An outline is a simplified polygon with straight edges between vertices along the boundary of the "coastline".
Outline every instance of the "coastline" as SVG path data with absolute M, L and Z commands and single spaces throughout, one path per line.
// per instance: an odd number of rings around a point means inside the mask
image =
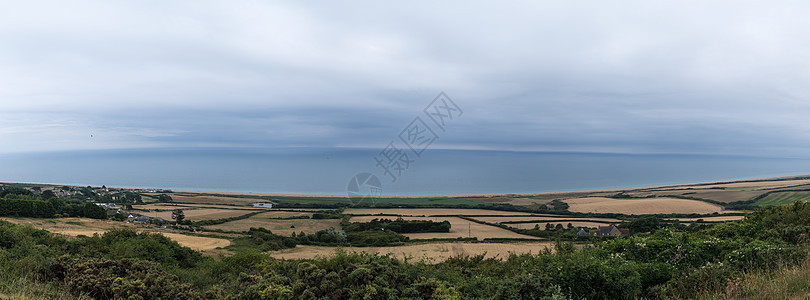
M 377 197 L 383 199 L 387 198 L 391 199 L 428 198 L 481 198 L 506 197 L 528 197 L 588 193 L 598 193 L 657 189 L 674 188 L 691 188 L 710 185 L 717 185 L 741 183 L 794 180 L 799 179 L 810 179 L 810 174 L 802 174 L 798 175 L 755 178 L 724 181 L 704 182 L 653 186 L 587 190 L 578 190 L 555 192 L 525 193 L 474 194 L 451 194 L 429 195 L 382 195 Z M 272 196 L 283 197 L 340 198 L 348 196 L 344 195 L 298 194 L 272 193 L 254 193 L 232 192 L 199 191 L 181 190 L 171 190 L 176 193 L 216 194 L 219 195 L 244 195 L 274 197 Z

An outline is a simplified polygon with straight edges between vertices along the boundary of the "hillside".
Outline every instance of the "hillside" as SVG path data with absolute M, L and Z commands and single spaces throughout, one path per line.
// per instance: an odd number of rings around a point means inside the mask
M 389 256 L 337 251 L 336 256 L 284 261 L 254 250 L 239 251 L 234 256 L 213 258 L 204 256 L 161 235 L 146 232 L 138 233 L 128 229 L 115 229 L 100 235 L 67 238 L 28 226 L 0 222 L 0 272 L 1 276 L 0 295 L 15 295 L 32 286 L 54 295 L 59 291 L 68 291 L 73 295 L 87 295 L 98 299 L 127 297 L 191 299 L 253 298 L 257 299 L 328 298 L 334 299 L 408 297 L 429 299 L 478 298 L 499 298 L 532 299 L 545 298 L 630 299 L 640 297 L 663 298 L 690 298 L 727 292 L 728 287 L 745 280 L 754 274 L 772 274 L 780 269 L 804 268 L 809 253 L 810 203 L 797 202 L 789 205 L 758 211 L 742 220 L 723 223 L 706 228 L 652 228 L 653 233 L 600 240 L 591 247 L 578 249 L 568 242 L 556 242 L 553 250 L 535 254 L 513 255 L 503 260 L 481 256 L 451 258 L 439 263 L 416 260 L 402 260 Z M 807 293 L 806 285 L 791 293 Z

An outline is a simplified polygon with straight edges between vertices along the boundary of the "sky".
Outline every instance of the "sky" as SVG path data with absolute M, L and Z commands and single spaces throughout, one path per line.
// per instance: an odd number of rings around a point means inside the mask
M 431 147 L 449 149 L 746 155 L 777 157 L 810 157 L 810 6 L 806 1 L 409 1 L 405 2 L 373 1 L 1 1 L 0 6 L 0 153 L 109 149 L 223 147 L 268 148 L 301 147 L 383 148 L 442 91 L 464 110 Z

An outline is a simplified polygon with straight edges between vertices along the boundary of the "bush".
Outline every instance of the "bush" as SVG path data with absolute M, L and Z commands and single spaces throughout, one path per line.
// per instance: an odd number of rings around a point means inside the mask
M 59 264 L 53 269 L 55 277 L 61 280 L 76 294 L 85 294 L 97 299 L 203 299 L 202 295 L 189 284 L 181 284 L 176 276 L 167 273 L 154 262 L 135 259 L 80 258 L 67 256 L 61 258 Z

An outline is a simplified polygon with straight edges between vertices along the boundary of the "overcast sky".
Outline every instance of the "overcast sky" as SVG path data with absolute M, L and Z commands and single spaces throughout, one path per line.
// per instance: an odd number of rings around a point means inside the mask
M 810 157 L 810 3 L 799 1 L 494 1 L 488 3 L 465 1 L 346 1 L 342 2 L 188 1 L 4 1 L 0 6 L 0 153 L 125 148 L 196 147 L 384 147 L 438 94 L 444 90 L 465 112 L 441 134 L 434 148 L 643 153 L 699 153 Z

